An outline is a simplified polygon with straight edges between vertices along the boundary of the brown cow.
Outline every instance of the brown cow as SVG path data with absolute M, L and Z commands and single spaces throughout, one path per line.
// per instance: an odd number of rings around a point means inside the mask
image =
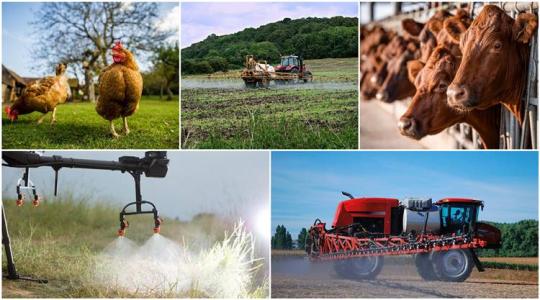
M 407 62 L 416 58 L 419 54 L 419 44 L 412 40 L 408 40 L 401 37 L 395 37 L 393 41 L 386 48 L 393 46 L 392 49 L 394 54 L 392 58 L 388 59 L 385 65 L 377 73 L 378 78 L 372 81 L 382 81 L 376 96 L 377 99 L 389 103 L 399 99 L 404 99 L 413 95 L 415 91 L 414 86 L 408 79 L 407 70 Z M 382 76 L 380 75 L 386 72 L 386 76 Z M 394 40 L 397 43 L 393 44 Z
M 449 105 L 463 111 L 469 111 L 473 109 L 485 109 L 499 103 L 504 104 L 516 117 L 521 124 L 523 119 L 521 111 L 521 96 L 526 85 L 527 71 L 527 66 L 529 55 L 529 42 L 537 26 L 537 18 L 534 14 L 526 13 L 519 14 L 516 20 L 510 17 L 499 7 L 492 5 L 486 5 L 460 40 L 460 47 L 463 54 L 462 62 L 452 82 L 447 91 Z
M 447 10 L 439 10 L 424 24 L 416 22 L 411 19 L 406 19 L 402 21 L 402 26 L 405 33 L 409 35 L 417 38 L 420 44 L 420 61 L 426 62 L 434 48 L 437 46 L 437 37 L 438 33 L 442 30 L 444 20 L 452 16 Z
M 419 59 L 408 63 L 409 75 L 416 85 L 416 92 L 410 105 L 398 124 L 401 134 L 418 140 L 428 135 L 434 135 L 453 125 L 464 122 L 469 124 L 479 132 L 484 148 L 496 149 L 499 145 L 499 138 L 498 131 L 500 120 L 500 105 L 486 110 L 476 110 L 469 112 L 463 112 L 457 111 L 448 106 L 446 98 L 446 91 L 448 84 L 452 81 L 460 62 L 460 57 L 452 55 L 451 51 L 443 46 L 437 46 L 425 65 Z

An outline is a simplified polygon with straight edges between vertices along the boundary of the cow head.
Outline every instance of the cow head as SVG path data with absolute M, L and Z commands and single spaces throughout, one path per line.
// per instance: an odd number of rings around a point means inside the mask
M 460 40 L 460 47 L 463 54 L 462 62 L 451 85 L 447 91 L 449 105 L 457 109 L 467 111 L 474 109 L 484 109 L 500 102 L 518 101 L 523 89 L 518 85 L 523 85 L 526 77 L 526 64 L 528 57 L 528 44 L 537 26 L 537 18 L 534 14 L 524 13 L 520 14 L 515 21 L 498 7 L 493 5 L 486 5 Z
M 460 62 L 460 58 L 452 55 L 449 49 L 439 45 L 432 53 L 426 64 L 418 60 L 410 61 L 407 66 L 410 80 L 415 82 L 416 92 L 410 105 L 405 113 L 400 119 L 398 126 L 401 134 L 416 139 L 420 139 L 427 135 L 431 135 L 436 134 L 449 127 L 463 120 L 463 114 L 456 111 L 448 106 L 446 100 L 446 94 L 447 88 L 454 76 Z
M 418 53 L 418 44 L 412 41 L 399 37 L 395 37 L 393 41 L 387 46 L 392 52 L 386 60 L 385 69 L 378 70 L 377 81 L 382 82 L 377 93 L 376 98 L 384 102 L 392 102 L 395 100 L 402 99 L 414 95 L 414 87 L 408 79 L 407 70 L 406 66 L 408 61 L 414 59 Z M 387 74 L 382 76 L 383 72 Z
M 431 53 L 437 45 L 437 36 L 439 32 L 443 29 L 443 24 L 444 20 L 452 16 L 447 10 L 439 10 L 424 24 L 415 22 L 409 19 L 402 20 L 402 26 L 405 33 L 409 36 L 413 36 L 417 39 L 420 44 L 420 60 L 426 63 Z

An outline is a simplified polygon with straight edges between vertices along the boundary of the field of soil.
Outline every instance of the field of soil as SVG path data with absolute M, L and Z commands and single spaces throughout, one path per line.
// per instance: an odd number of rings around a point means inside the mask
M 232 71 L 226 76 L 190 76 L 182 78 L 182 148 L 245 148 L 256 149 L 281 148 L 304 149 L 351 149 L 358 147 L 358 125 L 357 58 L 327 59 L 306 61 L 315 75 L 312 83 L 277 85 L 273 83 L 266 89 L 247 89 L 236 71 Z
M 385 259 L 384 267 L 376 280 L 358 281 L 342 279 L 337 276 L 330 263 L 311 263 L 305 257 L 298 255 L 277 255 L 273 253 L 272 258 L 272 280 L 271 297 L 277 298 L 428 298 L 538 298 L 538 273 L 534 271 L 524 271 L 489 269 L 481 273 L 475 269 L 469 278 L 464 283 L 455 283 L 435 281 L 431 282 L 423 281 L 417 273 L 411 257 L 389 257 Z

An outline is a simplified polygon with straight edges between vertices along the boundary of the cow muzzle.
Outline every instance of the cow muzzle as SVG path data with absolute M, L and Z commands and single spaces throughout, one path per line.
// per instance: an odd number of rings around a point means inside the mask
M 453 108 L 464 111 L 470 110 L 474 108 L 478 104 L 476 98 L 472 94 L 470 90 L 467 86 L 463 85 L 450 85 L 447 90 L 447 97 L 448 105 Z
M 398 127 L 402 135 L 415 139 L 419 139 L 423 137 L 419 131 L 419 129 L 418 122 L 413 118 L 405 117 L 401 117 L 398 123 Z
M 376 95 L 376 99 L 384 102 L 389 102 L 389 96 L 387 91 L 378 91 Z

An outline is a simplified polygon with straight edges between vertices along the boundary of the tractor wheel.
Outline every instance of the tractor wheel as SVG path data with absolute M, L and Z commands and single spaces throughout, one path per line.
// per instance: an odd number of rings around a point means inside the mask
M 305 72 L 303 80 L 304 83 L 311 82 L 313 78 L 312 73 L 310 72 Z
M 434 253 L 432 257 L 434 272 L 440 280 L 454 282 L 464 282 L 470 275 L 474 266 L 473 258 L 468 250 L 458 249 L 457 250 L 441 251 Z
M 299 79 L 298 77 L 299 73 L 299 70 L 297 69 L 293 69 L 290 73 L 294 75 L 294 78 L 292 79 L 290 79 L 290 83 L 294 84 L 298 83 Z
M 438 280 L 438 278 L 434 271 L 434 268 L 432 260 L 432 253 L 420 253 L 415 255 L 414 260 L 415 258 L 415 263 L 418 274 L 422 277 L 423 280 L 427 281 L 431 281 Z
M 356 280 L 368 280 L 375 279 L 382 269 L 384 260 L 382 256 L 368 256 L 368 257 L 345 259 L 347 260 L 339 260 L 334 263 L 334 267 L 335 271 L 339 277 L 347 279 Z

